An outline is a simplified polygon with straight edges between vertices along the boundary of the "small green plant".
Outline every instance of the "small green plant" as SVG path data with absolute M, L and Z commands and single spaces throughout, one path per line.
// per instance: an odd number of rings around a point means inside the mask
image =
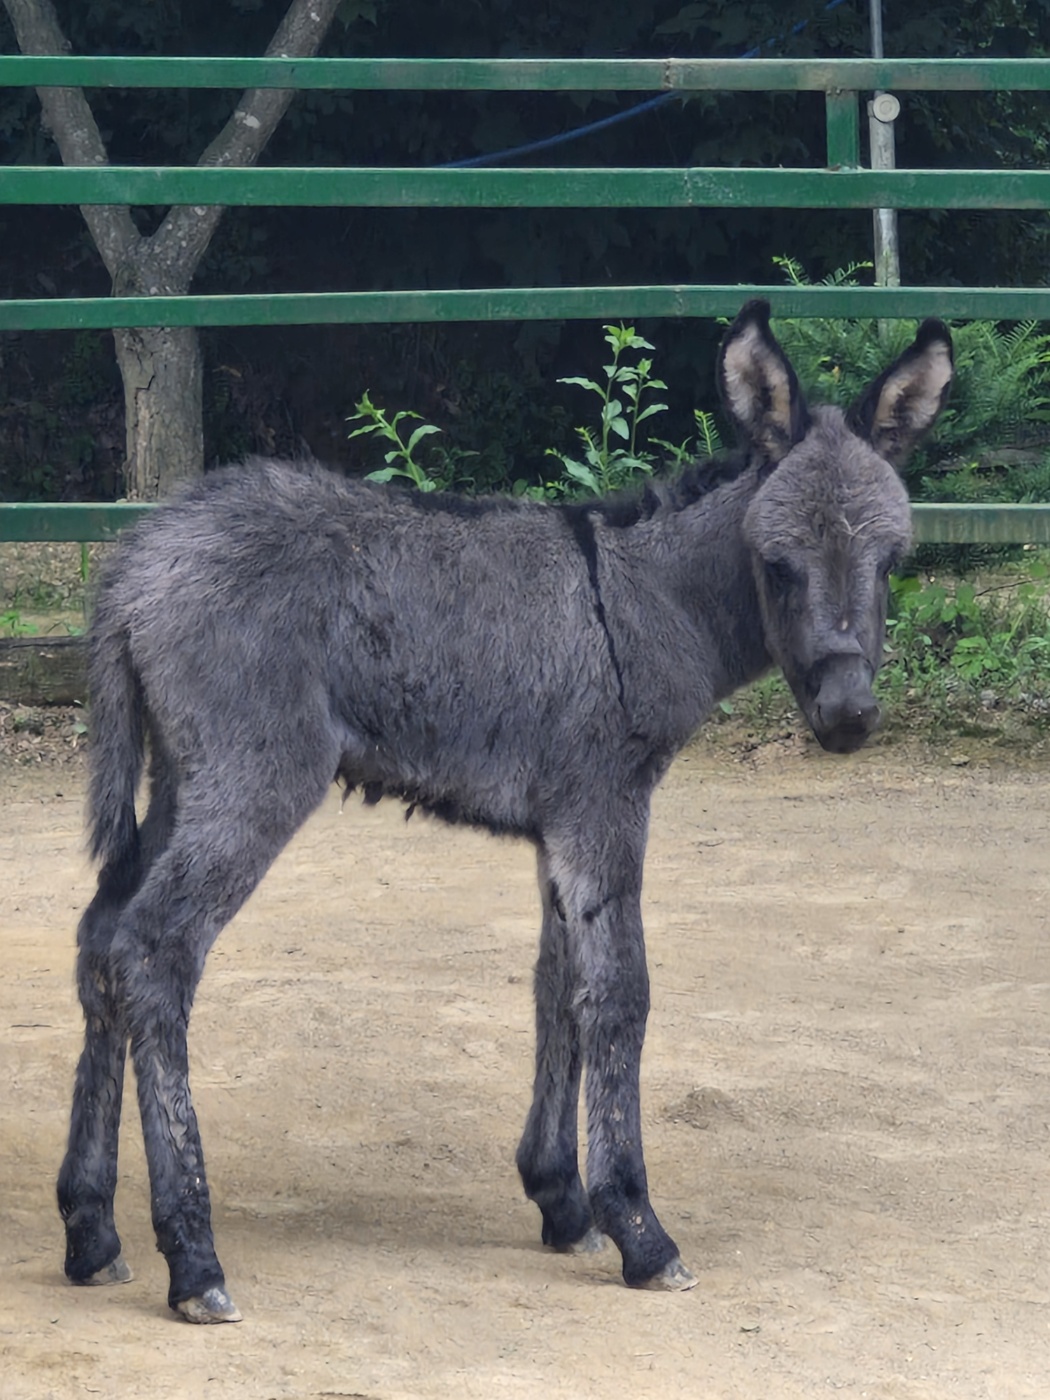
M 836 269 L 821 279 L 820 286 L 857 286 L 857 273 L 873 270 L 874 264 L 866 260 L 849 262 L 845 267 Z M 781 270 L 790 284 L 799 287 L 812 285 L 812 282 L 800 261 L 787 255 L 773 255 L 772 263 Z
M 698 430 L 697 446 L 701 455 L 707 458 L 713 457 L 724 447 L 713 414 L 701 409 L 694 409 L 694 416 Z
M 694 417 L 697 427 L 697 436 L 695 440 L 688 439 L 678 444 L 659 438 L 651 439 L 653 445 L 659 447 L 666 455 L 668 463 L 675 469 L 680 470 L 698 458 L 710 459 L 723 449 L 722 440 L 713 414 L 703 409 L 694 409 Z
M 471 493 L 477 490 L 478 484 L 473 473 L 474 460 L 481 455 L 475 451 L 431 443 L 432 459 L 428 465 L 419 460 L 419 451 L 423 441 L 443 431 L 435 425 L 425 422 L 418 413 L 406 410 L 396 413 L 391 420 L 384 410 L 372 402 L 367 390 L 355 407 L 357 411 L 347 422 L 362 420 L 362 425 L 349 434 L 350 439 L 368 434 L 395 445 L 384 454 L 385 467 L 367 474 L 365 479 L 384 482 L 400 477 L 409 480 L 421 491 L 456 490 Z M 403 439 L 401 425 L 407 420 L 414 420 L 421 424 Z
M 666 383 L 652 375 L 653 358 L 636 353 L 655 349 L 630 326 L 604 326 L 606 343 L 612 348 L 612 361 L 604 365 L 605 383 L 577 375 L 559 379 L 559 383 L 581 387 L 597 397 L 601 405 L 598 428 L 578 427 L 576 433 L 583 446 L 582 459 L 548 449 L 548 454 L 560 462 L 567 482 L 553 484 L 553 493 L 573 494 L 573 486 L 597 495 L 626 486 L 639 476 L 653 472 L 654 456 L 641 450 L 638 431 L 642 423 L 667 409 L 664 402 L 641 402 L 650 391 L 667 389 Z
M 32 635 L 38 631 L 35 625 L 24 620 L 20 612 L 16 609 L 9 609 L 0 613 L 0 634 L 9 637 L 16 637 Z
M 444 484 L 428 473 L 427 469 L 417 460 L 415 453 L 425 438 L 441 431 L 435 425 L 424 422 L 419 414 L 406 410 L 395 413 L 392 419 L 388 418 L 386 412 L 372 402 L 367 390 L 355 407 L 355 413 L 346 420 L 351 423 L 360 421 L 362 425 L 348 434 L 350 439 L 366 435 L 371 435 L 394 445 L 384 455 L 385 467 L 367 474 L 366 479 L 385 483 L 395 478 L 407 478 L 421 491 L 430 493 Z M 416 420 L 420 425 L 409 433 L 407 440 L 402 437 L 401 425 L 409 420 Z

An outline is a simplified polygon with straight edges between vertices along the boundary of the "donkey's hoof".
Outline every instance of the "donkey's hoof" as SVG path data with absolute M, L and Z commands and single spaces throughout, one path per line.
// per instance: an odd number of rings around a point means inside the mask
M 586 1255 L 601 1252 L 606 1248 L 608 1240 L 604 1233 L 596 1226 L 592 1225 L 582 1238 L 565 1247 L 564 1252 L 573 1255 Z
M 684 1265 L 679 1257 L 675 1257 L 658 1273 L 636 1286 L 640 1288 L 657 1291 L 688 1291 L 697 1285 L 698 1280 Z
M 224 1290 L 216 1286 L 208 1289 L 200 1296 L 186 1299 L 176 1304 L 176 1311 L 187 1321 L 198 1324 L 237 1322 L 242 1321 L 242 1315 Z
M 113 1284 L 126 1283 L 134 1278 L 133 1272 L 121 1253 L 112 1262 L 89 1277 L 81 1281 L 84 1286 L 100 1286 Z

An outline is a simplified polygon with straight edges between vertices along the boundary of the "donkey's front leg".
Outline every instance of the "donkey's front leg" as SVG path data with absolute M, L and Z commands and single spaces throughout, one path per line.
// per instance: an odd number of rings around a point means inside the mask
M 682 1264 L 677 1246 L 660 1224 L 650 1202 L 642 1146 L 640 1103 L 640 1061 L 649 1006 L 649 985 L 640 907 L 642 843 L 634 850 L 621 849 L 599 869 L 574 880 L 562 880 L 570 937 L 577 950 L 580 979 L 577 1008 L 585 1064 L 589 1146 L 587 1168 L 590 1203 L 596 1226 L 616 1243 L 622 1253 L 624 1281 L 631 1286 L 681 1290 L 691 1288 L 697 1280 Z

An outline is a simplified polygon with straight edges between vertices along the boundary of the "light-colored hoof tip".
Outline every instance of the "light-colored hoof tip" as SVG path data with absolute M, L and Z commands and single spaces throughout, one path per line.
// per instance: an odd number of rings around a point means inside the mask
M 664 1269 L 639 1286 L 645 1289 L 656 1291 L 688 1291 L 697 1285 L 698 1279 L 685 1267 L 680 1258 L 676 1258 L 667 1264 Z
M 130 1267 L 124 1259 L 123 1255 L 119 1254 L 111 1263 L 84 1281 L 90 1286 L 100 1286 L 130 1282 L 134 1276 Z
M 214 1287 L 205 1291 L 202 1296 L 189 1298 L 177 1304 L 177 1311 L 185 1320 L 197 1324 L 231 1323 L 242 1321 L 242 1315 L 230 1298 L 221 1288 Z
M 572 1255 L 587 1255 L 601 1252 L 606 1248 L 608 1241 L 603 1232 L 593 1225 L 582 1238 L 568 1247 L 566 1252 Z

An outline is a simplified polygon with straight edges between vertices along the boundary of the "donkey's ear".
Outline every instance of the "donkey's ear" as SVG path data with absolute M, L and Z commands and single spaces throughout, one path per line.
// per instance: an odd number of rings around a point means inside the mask
M 718 360 L 718 385 L 724 406 L 732 419 L 744 445 L 759 459 L 773 467 L 804 437 L 809 425 L 809 416 L 795 373 L 770 329 L 770 307 L 767 301 L 758 299 L 747 302 L 723 337 Z
M 951 336 L 946 324 L 931 317 L 923 322 L 912 345 L 868 387 L 847 413 L 847 424 L 854 433 L 870 442 L 877 452 L 897 468 L 903 465 L 919 440 L 933 425 L 945 404 L 954 370 Z

